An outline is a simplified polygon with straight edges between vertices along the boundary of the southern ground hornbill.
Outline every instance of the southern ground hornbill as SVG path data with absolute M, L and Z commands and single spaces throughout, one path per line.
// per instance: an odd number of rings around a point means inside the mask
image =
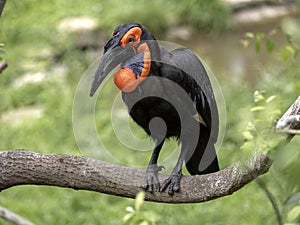
M 219 123 L 217 106 L 209 78 L 201 62 L 193 52 L 185 48 L 179 48 L 169 52 L 159 44 L 148 30 L 143 25 L 133 23 L 118 26 L 113 32 L 111 39 L 109 39 L 104 48 L 104 54 L 96 71 L 90 93 L 91 97 L 105 78 L 116 66 L 120 64 L 119 70 L 114 75 L 114 83 L 122 92 L 122 98 L 128 108 L 130 116 L 154 140 L 156 144 L 146 171 L 145 180 L 140 186 L 150 192 L 154 192 L 154 187 L 159 191 L 163 191 L 169 187 L 168 194 L 180 191 L 180 183 L 183 161 L 187 162 L 186 167 L 191 175 L 212 173 L 218 171 L 219 167 L 215 149 L 218 133 Z M 158 173 L 163 167 L 157 165 L 158 156 L 165 140 L 171 137 L 175 137 L 181 145 L 181 150 L 179 158 L 169 178 L 161 184 L 158 179 Z

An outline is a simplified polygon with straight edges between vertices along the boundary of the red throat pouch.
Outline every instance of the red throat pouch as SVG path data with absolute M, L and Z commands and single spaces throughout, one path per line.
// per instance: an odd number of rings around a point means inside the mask
M 126 67 L 117 71 L 114 76 L 114 82 L 117 87 L 122 91 L 127 92 L 131 92 L 135 90 L 137 86 L 141 83 L 142 79 L 136 79 L 136 76 L 132 70 Z

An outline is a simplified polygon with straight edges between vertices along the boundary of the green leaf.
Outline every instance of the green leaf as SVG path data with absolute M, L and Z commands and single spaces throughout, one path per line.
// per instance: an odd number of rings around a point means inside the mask
M 249 131 L 256 130 L 255 126 L 252 122 L 248 122 L 246 129 L 247 130 Z
M 247 38 L 253 39 L 255 35 L 253 35 L 255 34 L 251 32 L 247 32 L 243 35 Z
M 293 46 L 289 45 L 288 44 L 285 48 L 290 54 L 294 55 L 296 51 L 295 50 Z
M 260 119 L 255 119 L 253 122 L 255 127 L 257 127 L 257 126 L 262 124 L 263 122 L 264 124 L 264 120 Z
M 263 39 L 265 36 L 265 34 L 260 32 L 256 34 L 256 39 L 255 46 L 256 52 L 259 52 L 261 47 L 261 43 Z
M 273 41 L 269 39 L 267 39 L 266 42 L 266 48 L 269 53 L 271 53 L 274 49 L 275 45 Z
M 268 35 L 271 36 L 273 36 L 277 34 L 278 33 L 278 29 L 274 29 L 270 31 Z
M 127 213 L 123 218 L 122 220 L 124 224 L 125 223 L 127 222 L 136 214 L 132 213 Z
M 250 109 L 251 112 L 262 111 L 266 109 L 264 106 L 257 106 Z
M 274 100 L 276 97 L 277 96 L 273 95 L 269 97 L 268 97 L 266 101 L 266 103 L 268 103 Z
M 276 109 L 272 111 L 271 110 L 272 115 L 278 117 L 276 116 L 280 116 L 282 113 L 280 109 Z
M 250 141 L 251 142 L 246 142 L 239 148 L 245 152 L 250 153 L 248 154 L 252 154 L 254 152 L 252 151 L 256 149 L 256 144 Z
M 269 149 L 275 149 L 275 147 L 279 146 L 279 145 L 282 141 L 281 137 L 275 137 L 273 138 L 268 141 L 268 145 Z
M 284 61 L 289 60 L 287 59 L 291 56 L 290 55 L 286 48 L 284 48 L 281 53 L 281 56 Z
M 258 32 L 256 35 L 256 39 L 261 41 L 265 36 L 265 34 L 261 32 Z
M 300 206 L 296 206 L 290 211 L 289 212 L 287 216 L 288 221 L 292 221 L 291 222 L 297 219 L 298 217 L 299 219 L 300 213 Z
M 144 213 L 144 217 L 149 221 L 152 223 L 155 223 L 159 221 L 160 220 L 160 216 L 156 213 L 153 211 L 147 211 L 145 212 Z
M 139 210 L 143 204 L 144 202 L 145 194 L 146 193 L 142 191 L 138 193 L 136 197 L 135 204 L 135 208 L 138 212 Z
M 254 139 L 254 138 L 250 131 L 244 131 L 243 134 L 244 138 L 248 141 L 250 141 Z
M 297 51 L 294 47 L 290 45 L 286 45 L 281 54 L 281 55 L 284 61 L 285 60 L 286 60 L 290 58 L 290 56 L 296 57 L 295 56 L 297 55 Z
M 253 97 L 254 95 L 254 102 L 265 101 L 265 98 L 263 94 L 264 94 L 264 91 L 255 91 Z
M 256 40 L 255 44 L 255 48 L 256 52 L 259 52 L 261 47 L 260 48 L 261 44 L 261 41 Z

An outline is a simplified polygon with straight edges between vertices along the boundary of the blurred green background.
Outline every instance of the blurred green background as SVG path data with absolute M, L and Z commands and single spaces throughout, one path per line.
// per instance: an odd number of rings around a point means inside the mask
M 81 155 L 74 138 L 72 124 L 72 106 L 77 84 L 91 63 L 102 54 L 102 47 L 114 28 L 121 23 L 132 22 L 143 23 L 158 39 L 175 42 L 192 49 L 207 63 L 217 78 L 222 88 L 226 104 L 227 116 L 227 126 L 224 141 L 219 154 L 220 165 L 223 168 L 241 159 L 249 157 L 240 147 L 244 144 L 245 138 L 242 133 L 255 115 L 250 110 L 254 105 L 253 96 L 254 90 L 264 90 L 267 96 L 277 95 L 274 103 L 276 109 L 284 112 L 300 93 L 300 69 L 299 58 L 300 20 L 295 11 L 289 15 L 273 19 L 263 18 L 256 22 L 244 20 L 240 11 L 254 10 L 258 12 L 265 4 L 235 8 L 227 2 L 198 0 L 174 1 L 159 0 L 149 1 L 90 0 L 86 1 L 56 0 L 43 1 L 31 0 L 8 0 L 0 21 L 0 43 L 4 44 L 0 52 L 0 57 L 6 59 L 9 66 L 0 76 L 0 150 L 18 149 L 22 148 L 42 153 L 53 153 Z M 5 207 L 27 218 L 37 224 L 73 224 L 123 224 L 122 219 L 126 212 L 125 207 L 134 205 L 134 200 L 89 192 L 50 187 L 20 186 L 0 192 L 0 205 Z M 205 225 L 276 224 L 276 218 L 270 203 L 258 185 L 254 182 L 230 196 L 200 204 L 169 205 L 146 202 L 142 207 L 153 212 L 161 217 L 157 224 L 201 224 Z M 284 205 L 285 199 L 290 195 L 299 191 L 299 148 L 300 140 L 296 137 L 285 149 L 272 154 L 275 162 L 270 172 L 261 177 L 275 197 L 285 222 L 290 222 L 287 216 L 293 205 Z M 97 126 L 107 147 L 127 164 L 134 165 L 139 159 L 146 163 L 150 156 L 150 152 L 145 153 L 145 157 L 137 158 L 133 151 L 130 155 L 114 136 L 110 121 L 110 114 L 104 110 L 110 106 L 112 100 L 109 94 L 96 107 L 101 114 Z M 107 93 L 117 94 L 118 90 L 112 84 L 107 86 Z M 145 137 L 144 133 L 132 123 L 132 128 L 140 137 Z M 172 149 L 177 143 L 171 141 L 166 148 Z M 0 220 L 0 225 L 9 223 Z M 258 34 L 264 34 L 260 41 Z M 163 154 L 167 154 L 168 150 L 164 149 Z

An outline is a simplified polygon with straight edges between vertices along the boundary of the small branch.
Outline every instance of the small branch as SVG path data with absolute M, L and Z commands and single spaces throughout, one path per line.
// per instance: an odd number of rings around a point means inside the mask
M 256 180 L 256 181 L 260 187 L 265 193 L 271 204 L 273 209 L 276 216 L 277 221 L 278 225 L 283 225 L 282 217 L 279 209 L 275 199 L 271 192 L 268 189 L 264 181 L 258 177 Z
M 0 218 L 2 218 L 7 221 L 13 224 L 18 225 L 34 225 L 34 224 L 20 216 L 12 212 L 7 209 L 0 206 Z
M 6 0 L 0 0 L 0 18 L 1 16 L 6 2 Z
M 284 129 L 281 131 L 280 132 L 288 134 L 296 135 L 300 135 L 300 130 L 292 129 Z
M 0 63 L 0 73 L 2 73 L 8 66 L 7 62 L 5 61 L 7 60 L 2 60 Z

